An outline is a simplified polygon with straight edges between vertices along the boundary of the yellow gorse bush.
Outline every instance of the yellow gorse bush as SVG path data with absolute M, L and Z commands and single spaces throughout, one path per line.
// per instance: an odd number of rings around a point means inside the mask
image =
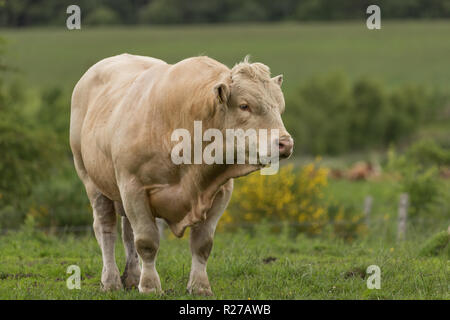
M 262 175 L 256 172 L 244 178 L 235 181 L 235 187 L 230 204 L 222 219 L 219 227 L 236 226 L 264 220 L 280 223 L 287 222 L 298 230 L 314 234 L 320 233 L 327 221 L 326 206 L 323 202 L 323 191 L 327 184 L 328 169 L 319 166 L 317 159 L 316 161 L 296 170 L 292 164 L 282 167 L 276 175 Z

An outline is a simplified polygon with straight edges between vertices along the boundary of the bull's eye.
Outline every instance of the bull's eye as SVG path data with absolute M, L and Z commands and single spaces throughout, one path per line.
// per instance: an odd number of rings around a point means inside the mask
M 239 106 L 241 110 L 246 111 L 250 111 L 250 109 L 248 105 L 244 104 L 243 104 Z

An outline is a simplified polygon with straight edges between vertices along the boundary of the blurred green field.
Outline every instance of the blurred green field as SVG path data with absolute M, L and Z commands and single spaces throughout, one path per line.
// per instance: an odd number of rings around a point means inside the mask
M 190 56 L 203 54 L 208 55 L 230 66 L 244 58 L 249 53 L 255 61 L 261 61 L 270 66 L 273 74 L 283 73 L 285 77 L 284 87 L 287 93 L 297 87 L 300 82 L 315 74 L 327 73 L 334 70 L 346 72 L 352 77 L 369 75 L 391 85 L 407 82 L 420 83 L 447 89 L 450 61 L 450 21 L 383 21 L 382 30 L 372 31 L 367 29 L 364 22 L 347 22 L 292 24 L 199 25 L 193 26 L 141 27 L 107 27 L 100 28 L 86 27 L 79 31 L 69 31 L 63 27 L 51 28 L 1 29 L 0 34 L 8 43 L 6 63 L 19 69 L 28 87 L 39 87 L 56 85 L 71 89 L 87 68 L 102 58 L 125 52 L 156 57 L 173 63 Z

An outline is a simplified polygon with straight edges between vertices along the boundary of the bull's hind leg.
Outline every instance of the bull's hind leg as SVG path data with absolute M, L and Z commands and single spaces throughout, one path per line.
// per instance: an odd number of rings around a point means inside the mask
M 207 295 L 212 295 L 212 293 L 206 270 L 207 262 L 209 256 L 212 248 L 214 235 L 216 226 L 228 203 L 232 193 L 233 187 L 233 181 L 231 180 L 224 185 L 222 190 L 217 195 L 205 221 L 191 228 L 190 237 L 190 245 L 192 256 L 192 262 L 190 276 L 187 288 L 190 294 Z
M 126 258 L 126 264 L 125 269 L 121 278 L 122 279 L 122 283 L 125 288 L 130 289 L 134 287 L 138 288 L 141 271 L 140 269 L 138 255 L 135 247 L 133 230 L 129 221 L 125 214 L 122 204 L 119 202 L 115 202 L 116 212 L 121 215 L 122 223 L 122 239 L 125 250 Z
M 115 259 L 115 242 L 117 234 L 116 221 L 116 217 L 114 209 L 113 202 L 98 191 L 92 191 L 88 193 L 94 213 L 94 231 L 102 251 L 103 266 L 101 280 L 103 289 L 107 291 L 112 290 L 117 290 L 122 288 L 119 271 Z
M 77 172 L 84 185 L 93 210 L 94 221 L 93 226 L 96 238 L 102 251 L 103 266 L 101 279 L 102 285 L 104 290 L 113 290 L 122 288 L 122 284 L 120 280 L 120 275 L 115 260 L 115 242 L 117 230 L 116 229 L 116 216 L 113 203 L 112 201 L 99 192 L 88 176 L 83 164 L 81 157 L 78 153 L 74 152 L 74 161 Z
M 159 247 L 159 233 L 155 219 L 152 214 L 149 203 L 147 194 L 144 188 L 135 181 L 134 177 L 121 178 L 120 189 L 123 205 L 134 234 L 134 240 L 137 252 L 142 261 L 142 269 L 138 288 L 141 293 L 154 293 L 161 292 L 161 285 L 159 277 L 155 267 L 156 257 Z

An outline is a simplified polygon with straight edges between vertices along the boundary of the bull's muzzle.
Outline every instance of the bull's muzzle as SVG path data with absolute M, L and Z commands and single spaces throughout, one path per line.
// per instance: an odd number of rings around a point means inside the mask
M 293 148 L 294 142 L 290 135 L 285 135 L 281 137 L 280 137 L 278 142 L 279 150 L 279 154 L 280 158 L 289 158 L 293 151 Z

